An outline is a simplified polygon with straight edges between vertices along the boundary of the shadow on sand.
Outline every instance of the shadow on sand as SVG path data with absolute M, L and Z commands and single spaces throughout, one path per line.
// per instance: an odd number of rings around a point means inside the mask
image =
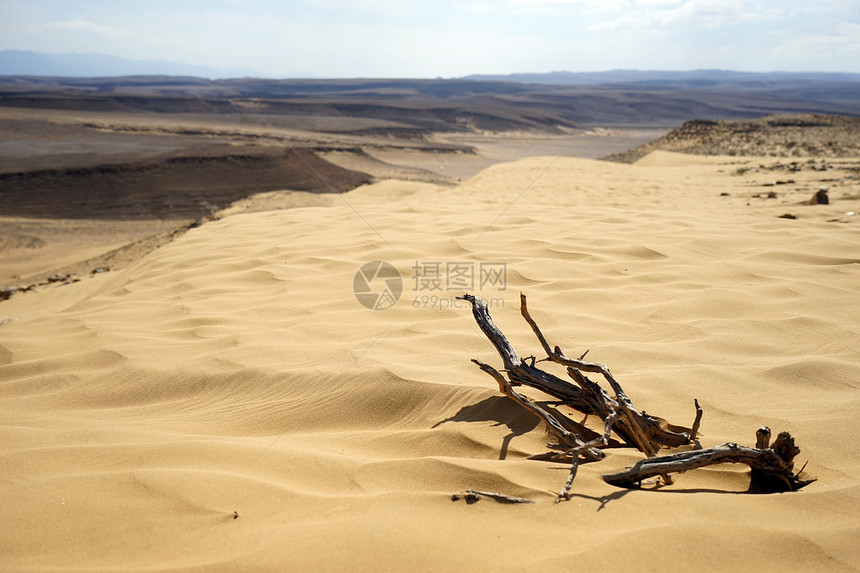
M 475 404 L 462 407 L 455 415 L 440 421 L 431 427 L 435 428 L 449 422 L 495 422 L 497 426 L 506 426 L 511 432 L 503 438 L 500 448 L 499 460 L 506 459 L 509 446 L 514 437 L 523 435 L 531 431 L 541 423 L 539 419 L 524 410 L 517 404 L 505 396 L 493 396 Z

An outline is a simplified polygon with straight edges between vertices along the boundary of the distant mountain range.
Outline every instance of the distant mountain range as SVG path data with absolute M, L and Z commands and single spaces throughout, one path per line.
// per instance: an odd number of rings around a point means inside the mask
M 217 68 L 190 64 L 179 61 L 147 60 L 136 60 L 95 53 L 79 53 L 57 54 L 30 51 L 12 50 L 2 50 L 0 54 L 0 75 L 74 77 L 112 77 L 138 75 L 155 75 L 188 76 L 214 79 L 248 77 L 268 77 L 255 70 L 243 68 Z
M 641 85 L 645 87 L 681 87 L 688 89 L 700 87 L 705 89 L 730 85 L 733 89 L 764 87 L 787 81 L 796 85 L 804 83 L 831 83 L 860 82 L 860 73 L 792 72 L 744 72 L 721 70 L 668 71 L 654 70 L 612 70 L 600 72 L 577 72 L 561 71 L 545 73 L 517 73 L 505 75 L 472 75 L 452 79 L 461 81 L 504 82 L 520 84 L 567 85 L 575 86 L 606 85 Z M 180 61 L 148 60 L 136 60 L 95 53 L 54 54 L 41 52 L 3 49 L 0 53 L 0 76 L 40 76 L 82 78 L 98 78 L 128 76 L 178 76 L 214 79 L 251 78 L 271 79 L 274 77 L 249 68 L 217 68 L 209 66 L 195 65 Z

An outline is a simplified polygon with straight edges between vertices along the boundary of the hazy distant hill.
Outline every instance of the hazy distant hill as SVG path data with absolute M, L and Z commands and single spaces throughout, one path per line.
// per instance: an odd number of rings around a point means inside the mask
M 0 54 L 0 75 L 41 76 L 84 77 L 108 77 L 138 75 L 162 75 L 191 76 L 211 78 L 260 77 L 264 75 L 254 70 L 241 68 L 215 68 L 207 66 L 198 66 L 179 61 L 143 60 L 135 60 L 95 53 L 83 53 L 55 54 L 16 50 L 2 50 Z
M 557 85 L 641 84 L 653 87 L 661 86 L 674 87 L 713 87 L 723 84 L 735 87 L 744 86 L 752 88 L 768 86 L 776 82 L 810 83 L 853 82 L 860 82 L 860 74 L 851 73 L 801 72 L 742 72 L 725 70 L 664 71 L 655 70 L 614 70 L 601 72 L 575 72 L 561 71 L 546 73 L 518 73 L 506 75 L 472 75 L 461 79 Z
M 755 118 L 770 114 L 811 114 L 860 115 L 860 74 L 752 74 L 728 71 L 664 72 L 620 71 L 570 76 L 590 78 L 591 83 L 549 83 L 569 74 L 514 76 L 540 78 L 546 83 L 469 79 L 280 79 L 249 78 L 213 79 L 163 74 L 116 77 L 52 77 L 25 75 L 0 75 L 0 107 L 41 109 L 86 110 L 95 112 L 140 111 L 166 113 L 244 114 L 250 109 L 273 115 L 339 118 L 361 118 L 386 129 L 443 131 L 547 131 L 555 133 L 578 126 L 619 125 L 678 126 L 691 118 L 722 119 Z
M 690 89 L 726 87 L 737 88 L 766 88 L 785 83 L 794 84 L 860 83 L 860 73 L 797 72 L 742 72 L 727 70 L 664 71 L 658 70 L 612 70 L 599 72 L 580 72 L 560 71 L 545 73 L 517 73 L 505 75 L 473 75 L 445 80 L 408 80 L 386 79 L 360 81 L 383 84 L 403 83 L 443 84 L 447 86 L 465 82 L 489 82 L 493 84 L 491 91 L 518 91 L 502 89 L 499 83 L 596 86 L 603 85 L 621 85 L 649 87 L 686 88 Z M 0 76 L 29 76 L 83 78 L 100 78 L 130 76 L 178 76 L 216 79 L 249 78 L 272 79 L 269 75 L 247 68 L 219 68 L 189 64 L 181 61 L 137 60 L 96 53 L 78 53 L 56 54 L 41 52 L 3 49 L 0 53 Z M 314 86 L 316 79 L 306 83 Z M 318 80 L 330 85 L 330 80 Z

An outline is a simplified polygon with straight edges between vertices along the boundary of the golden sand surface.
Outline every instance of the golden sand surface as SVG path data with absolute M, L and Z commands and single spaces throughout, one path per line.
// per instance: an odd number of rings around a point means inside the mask
M 236 209 L 219 220 L 199 226 L 126 268 L 68 285 L 46 287 L 0 302 L 0 507 L 0 569 L 7 571 L 454 571 L 856 571 L 860 566 L 860 224 L 852 179 L 831 183 L 831 205 L 800 205 L 818 183 L 812 171 L 795 174 L 795 191 L 771 200 L 752 196 L 769 173 L 740 173 L 737 169 L 773 159 L 683 156 L 657 151 L 632 166 L 575 158 L 537 157 L 493 166 L 453 188 L 418 182 L 382 181 L 314 205 L 277 210 Z M 495 321 L 523 356 L 541 349 L 519 314 L 520 291 L 550 342 L 608 365 L 639 409 L 683 425 L 692 422 L 694 397 L 704 409 L 700 440 L 705 447 L 731 441 L 753 446 L 759 425 L 792 432 L 816 482 L 797 492 L 752 495 L 745 466 L 718 466 L 678 475 L 673 486 L 627 490 L 607 485 L 600 477 L 641 459 L 633 449 L 610 449 L 605 460 L 580 467 L 570 502 L 552 504 L 569 471 L 566 464 L 526 459 L 548 451 L 543 424 L 499 393 L 495 382 L 469 362 L 473 357 L 501 368 L 501 361 L 457 296 L 471 266 L 476 283 L 466 290 L 487 298 Z M 402 274 L 402 295 L 393 307 L 375 312 L 360 305 L 353 293 L 356 271 L 371 260 L 387 261 Z M 533 505 L 452 502 L 451 495 L 469 488 L 531 498 Z M 480 269 L 504 266 L 504 281 L 480 281 Z

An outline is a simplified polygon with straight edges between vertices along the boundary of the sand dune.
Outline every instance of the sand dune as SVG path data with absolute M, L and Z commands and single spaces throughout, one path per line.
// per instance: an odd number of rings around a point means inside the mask
M 860 207 L 851 179 L 840 180 L 846 194 L 825 205 L 798 205 L 816 175 L 798 173 L 795 193 L 770 201 L 752 197 L 760 183 L 734 173 L 754 159 L 692 157 L 660 152 L 629 166 L 583 159 L 541 157 L 493 166 L 455 188 L 389 180 L 300 208 L 257 212 L 241 208 L 191 231 L 125 270 L 13 297 L 0 304 L 0 385 L 3 534 L 0 538 L 0 566 L 7 571 L 173 570 L 474 571 L 671 570 L 848 571 L 860 569 L 860 464 L 855 436 L 860 432 L 860 232 L 852 212 Z M 492 301 L 493 318 L 523 355 L 540 350 L 517 308 L 521 290 L 550 341 L 608 364 L 640 408 L 682 424 L 692 422 L 694 396 L 705 410 L 702 443 L 752 442 L 760 424 L 793 433 L 817 482 L 794 494 L 744 495 L 749 479 L 743 468 L 723 466 L 687 473 L 660 491 L 630 491 L 609 486 L 599 477 L 640 459 L 633 450 L 610 450 L 605 461 L 580 468 L 571 502 L 551 505 L 568 472 L 566 465 L 525 459 L 547 450 L 544 427 L 505 397 L 469 360 L 500 361 L 455 296 L 464 292 L 453 267 L 478 270 L 503 264 L 505 279 L 467 289 Z M 363 262 L 391 262 L 403 276 L 402 298 L 388 311 L 368 311 L 353 296 L 354 275 Z M 452 502 L 450 495 L 467 487 L 532 498 L 534 505 Z M 441 292 L 417 288 L 416 267 L 430 280 L 437 262 Z M 790 210 L 797 220 L 777 218 Z

